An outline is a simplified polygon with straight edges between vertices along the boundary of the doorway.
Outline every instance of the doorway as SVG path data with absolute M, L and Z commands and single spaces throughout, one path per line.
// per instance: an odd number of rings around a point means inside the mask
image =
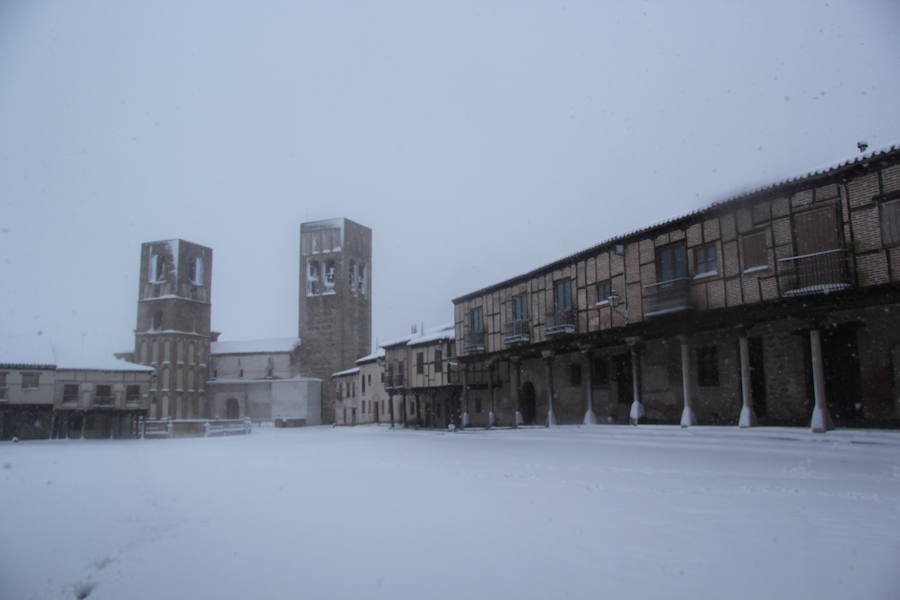
M 536 395 L 534 385 L 530 382 L 525 382 L 520 390 L 519 399 L 519 407 L 522 417 L 523 425 L 534 425 L 536 414 Z

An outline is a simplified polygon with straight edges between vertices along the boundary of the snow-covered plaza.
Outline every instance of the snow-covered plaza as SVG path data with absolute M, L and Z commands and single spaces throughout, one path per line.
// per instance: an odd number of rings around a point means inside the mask
M 834 431 L 821 436 L 794 429 L 691 428 L 614 426 L 451 432 L 396 430 L 373 426 L 352 428 L 255 429 L 251 435 L 226 438 L 116 441 L 44 441 L 0 444 L 0 599 L 310 598 L 867 598 L 900 598 L 900 432 Z

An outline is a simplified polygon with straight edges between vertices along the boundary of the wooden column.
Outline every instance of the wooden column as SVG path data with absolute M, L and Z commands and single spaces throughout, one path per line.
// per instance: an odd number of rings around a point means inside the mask
M 557 422 L 553 406 L 555 392 L 553 378 L 553 355 L 552 351 L 545 351 L 541 353 L 545 360 L 547 367 L 548 395 L 548 405 L 546 426 L 549 427 L 556 426 Z
M 691 404 L 690 390 L 691 386 L 690 375 L 691 371 L 690 366 L 690 349 L 686 337 L 680 340 L 681 346 L 682 380 L 683 394 L 683 410 L 681 420 L 681 427 L 686 427 L 696 425 L 696 421 Z
M 585 388 L 586 409 L 582 424 L 589 425 L 597 424 L 597 420 L 596 415 L 593 409 L 592 378 L 593 353 L 590 347 L 582 350 L 585 360 L 586 367 L 583 379 Z
M 497 368 L 495 360 L 489 364 L 490 405 L 488 420 L 488 429 L 496 425 L 496 419 L 495 406 L 496 396 L 495 377 Z
M 629 421 L 633 425 L 637 425 L 645 415 L 645 410 L 641 398 L 641 374 L 640 356 L 637 339 L 629 341 L 630 349 L 630 355 L 632 370 L 633 400 L 630 409 Z
M 522 424 L 523 420 L 520 408 L 520 374 L 521 360 L 517 357 L 510 358 L 510 369 L 511 393 L 513 401 L 515 414 L 514 416 L 513 427 L 515 428 Z
M 821 331 L 817 328 L 811 328 L 810 333 L 811 356 L 815 405 L 813 411 L 811 422 L 811 431 L 818 433 L 823 433 L 834 428 L 827 405 L 826 398 L 821 340 Z
M 468 409 L 468 365 L 464 364 L 462 370 L 461 377 L 462 381 L 461 398 L 462 409 L 461 424 L 461 428 L 468 427 L 470 419 Z
M 740 366 L 742 406 L 739 421 L 739 427 L 744 428 L 748 428 L 756 425 L 756 420 L 752 405 L 752 389 L 750 365 L 749 352 L 749 343 L 746 331 L 739 331 L 739 352 Z

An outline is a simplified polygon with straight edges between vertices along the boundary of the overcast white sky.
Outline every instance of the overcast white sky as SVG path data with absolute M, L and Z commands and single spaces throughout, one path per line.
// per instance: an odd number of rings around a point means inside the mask
M 858 139 L 880 147 L 900 140 L 900 3 L 895 1 L 661 2 L 213 2 L 82 1 L 69 3 L 0 0 L 0 342 L 41 332 L 62 347 L 119 350 L 133 346 L 140 242 L 178 237 L 213 247 L 213 327 L 227 339 L 297 335 L 299 222 L 344 215 L 374 229 L 374 335 L 383 339 L 405 334 L 411 322 L 449 321 L 451 298 L 525 271 L 610 237 L 697 208 L 741 190 L 854 157 Z

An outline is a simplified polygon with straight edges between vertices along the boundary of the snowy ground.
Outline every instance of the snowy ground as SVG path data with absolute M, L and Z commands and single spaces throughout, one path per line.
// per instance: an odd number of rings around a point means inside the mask
M 370 428 L 255 429 L 249 437 L 141 441 L 49 441 L 0 444 L 0 599 L 87 598 L 98 599 L 219 598 L 716 598 L 900 598 L 900 432 L 831 432 L 822 436 L 789 429 L 574 427 L 453 433 Z

